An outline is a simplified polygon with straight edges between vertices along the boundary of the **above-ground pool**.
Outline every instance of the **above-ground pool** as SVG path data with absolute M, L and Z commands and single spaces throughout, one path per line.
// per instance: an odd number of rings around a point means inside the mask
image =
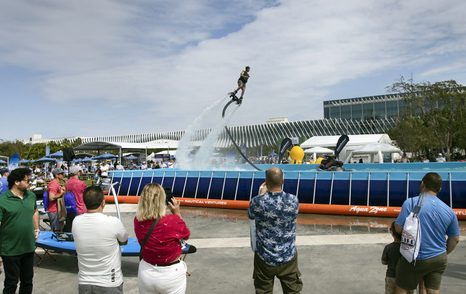
M 466 162 L 449 162 L 447 163 L 364 164 L 345 164 L 345 171 L 318 171 L 315 165 L 275 165 L 283 169 L 285 178 L 284 191 L 297 195 L 300 203 L 300 211 L 306 213 L 348 214 L 392 216 L 397 215 L 404 200 L 418 195 L 421 179 L 426 173 L 431 171 L 439 173 L 443 179 L 441 192 L 437 196 L 453 209 L 460 219 L 466 219 Z M 207 171 L 171 169 L 116 171 L 110 173 L 112 182 L 116 183 L 115 188 L 120 201 L 136 203 L 143 187 L 149 183 L 157 183 L 172 190 L 173 194 L 181 200 L 183 205 L 235 208 L 247 208 L 250 199 L 256 195 L 265 178 L 265 170 L 272 165 L 257 165 L 264 171 L 240 170 L 211 170 Z

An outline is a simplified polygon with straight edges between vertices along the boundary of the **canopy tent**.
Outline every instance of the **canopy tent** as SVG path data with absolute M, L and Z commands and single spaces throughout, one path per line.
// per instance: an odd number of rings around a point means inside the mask
M 90 157 L 86 157 L 82 159 L 81 158 L 81 162 L 91 162 L 96 161 L 96 160 Z
M 398 153 L 402 151 L 397 147 L 393 145 L 385 143 L 370 143 L 352 151 L 354 153 L 375 153 L 382 152 L 393 153 L 397 152 Z
M 333 154 L 334 152 L 334 150 L 328 148 L 317 146 L 305 150 L 304 152 L 310 154 L 314 153 L 319 154 Z
M 137 151 L 143 153 L 147 155 L 147 150 L 152 149 L 165 149 L 163 150 L 175 149 L 178 147 L 179 141 L 175 140 L 164 139 L 155 140 L 143 143 L 136 143 L 114 142 L 106 142 L 100 141 L 85 143 L 78 146 L 73 149 L 79 151 L 84 151 L 95 150 L 99 152 L 109 150 L 118 150 L 119 154 L 120 162 L 121 160 L 123 151 Z
M 87 157 L 91 158 L 92 156 L 93 158 L 93 154 L 85 153 L 80 152 L 82 153 L 77 153 L 75 154 L 75 158 L 79 159 L 83 159 Z
M 401 150 L 397 147 L 393 145 L 385 143 L 370 143 L 351 151 L 347 157 L 345 161 L 346 162 L 348 162 L 354 154 L 367 154 L 371 155 L 372 160 L 370 161 L 375 162 L 375 155 L 377 155 L 378 160 L 379 164 L 384 162 L 383 157 L 383 153 L 401 153 Z
M 358 146 L 365 145 L 369 143 L 387 143 L 389 144 L 393 142 L 387 134 L 365 134 L 363 135 L 349 135 L 349 141 L 346 146 Z M 340 136 L 314 136 L 300 144 L 301 148 L 305 149 L 313 147 L 335 147 Z
M 168 158 L 172 158 L 176 156 L 176 150 L 165 150 L 163 151 L 162 151 L 155 153 L 154 152 L 147 156 L 146 159 L 148 161 L 155 161 L 153 160 L 157 158 L 161 159 Z
M 102 160 L 113 159 L 118 158 L 118 156 L 110 153 L 104 153 L 93 157 L 92 159 L 97 160 Z
M 139 158 L 133 155 L 129 155 L 129 156 L 124 157 L 124 159 L 129 160 L 135 160 Z
M 63 158 L 63 151 L 59 150 L 61 151 L 58 151 L 54 153 L 48 155 L 47 157 L 56 158 Z
M 339 158 L 349 160 L 348 155 L 352 153 L 352 151 L 360 148 L 370 143 L 385 143 L 390 144 L 393 142 L 387 134 L 364 134 L 362 135 L 349 135 L 349 141 L 340 153 Z M 340 136 L 314 136 L 303 142 L 300 146 L 304 149 L 315 147 L 335 147 L 337 143 Z
M 19 161 L 19 164 L 28 164 L 30 161 L 31 160 L 23 159 Z
M 34 163 L 55 163 L 57 160 L 53 158 L 47 157 L 42 157 L 42 158 L 35 160 Z
M 312 154 L 312 157 L 315 162 L 317 158 L 317 154 L 334 154 L 334 150 L 328 148 L 317 146 L 305 150 L 304 152 L 307 154 Z

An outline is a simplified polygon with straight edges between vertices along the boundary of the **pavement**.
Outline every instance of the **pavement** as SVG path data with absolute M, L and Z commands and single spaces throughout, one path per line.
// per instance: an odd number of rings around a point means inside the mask
M 311 215 L 300 215 L 297 228 L 297 238 L 299 266 L 304 284 L 303 293 L 384 293 L 384 281 L 386 267 L 382 265 L 380 260 L 384 246 L 392 240 L 387 228 L 394 219 L 380 218 Z M 187 281 L 187 293 L 199 294 L 214 293 L 254 293 L 252 276 L 253 266 L 253 253 L 250 248 L 249 233 L 249 226 L 245 211 L 232 210 L 182 207 L 182 215 L 191 231 L 191 238 L 189 242 L 198 248 L 197 252 L 188 256 L 186 260 L 190 274 Z M 77 260 L 75 256 L 63 253 L 52 253 L 53 258 L 45 258 L 39 266 L 35 266 L 34 293 L 77 293 Z M 449 255 L 449 265 L 443 277 L 441 293 L 465 293 L 466 285 L 466 239 L 461 237 L 462 241 L 454 252 Z M 138 257 L 122 257 L 122 266 L 124 277 L 124 293 L 138 293 L 137 279 Z M 131 237 L 134 237 L 133 224 L 135 205 L 120 205 L 121 217 Z M 114 205 L 108 205 L 104 212 L 116 216 Z M 274 293 L 282 293 L 278 280 L 275 281 Z M 466 222 L 461 222 L 462 237 L 466 235 Z M 42 249 L 37 249 L 38 254 L 43 255 Z M 0 290 L 4 289 L 1 282 Z

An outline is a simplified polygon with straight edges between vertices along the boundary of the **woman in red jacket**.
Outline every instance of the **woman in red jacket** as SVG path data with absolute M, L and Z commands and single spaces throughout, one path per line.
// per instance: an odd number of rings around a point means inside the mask
M 135 219 L 134 220 L 134 227 L 136 236 L 139 242 L 142 246 L 142 258 L 139 265 L 138 274 L 139 293 L 186 293 L 186 275 L 187 269 L 186 264 L 179 258 L 182 251 L 180 241 L 189 238 L 190 232 L 180 214 L 180 203 L 173 197 L 170 202 L 166 201 L 166 195 L 164 189 L 158 184 L 148 184 L 144 188 L 140 197 Z M 146 243 L 142 244 L 154 221 L 156 221 L 156 225 L 148 237 Z M 171 214 L 166 214 L 167 207 L 171 212 Z

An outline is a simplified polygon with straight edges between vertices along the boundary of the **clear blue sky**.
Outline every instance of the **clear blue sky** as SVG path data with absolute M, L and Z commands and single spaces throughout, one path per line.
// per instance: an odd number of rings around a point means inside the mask
M 466 84 L 466 2 L 458 0 L 437 1 L 429 0 L 395 1 L 381 0 L 325 1 L 219 0 L 167 1 L 137 0 L 133 1 L 95 0 L 68 1 L 50 0 L 34 1 L 16 0 L 0 2 L 0 70 L 1 124 L 0 139 L 22 139 L 38 133 L 48 138 L 142 133 L 185 129 L 201 111 L 233 89 L 240 72 L 245 65 L 251 66 L 251 77 L 244 102 L 231 124 L 264 123 L 269 117 L 284 116 L 291 120 L 322 119 L 322 100 L 384 94 L 387 86 L 398 80 L 401 75 L 414 77 L 414 82 L 452 80 Z

